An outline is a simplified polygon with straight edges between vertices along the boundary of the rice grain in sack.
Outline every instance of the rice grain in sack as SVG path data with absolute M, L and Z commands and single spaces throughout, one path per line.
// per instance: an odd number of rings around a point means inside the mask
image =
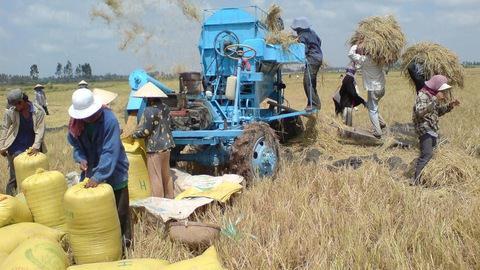
M 123 146 L 124 146 L 129 163 L 128 179 L 129 199 L 132 200 L 143 199 L 151 196 L 151 188 L 150 181 L 146 164 L 146 160 L 145 153 L 141 145 L 141 141 L 137 139 L 133 143 L 123 142 Z
M 23 222 L 33 222 L 32 216 L 27 204 L 16 198 L 8 195 L 0 194 L 0 227 L 2 227 L 11 224 Z
M 164 270 L 195 270 L 199 269 L 204 270 L 221 270 L 225 269 L 221 265 L 215 247 L 211 246 L 201 255 L 191 259 L 185 260 L 175 263 L 169 265 L 164 268 Z
M 64 202 L 66 218 L 66 228 L 69 235 L 70 244 L 73 251 L 74 258 L 77 264 L 114 261 L 119 260 L 122 254 L 121 233 L 119 220 L 116 207 L 115 199 L 112 187 L 107 184 L 100 184 L 94 188 L 85 188 L 85 185 L 88 180 L 82 182 L 69 188 L 65 194 L 64 198 Z
M 0 269 L 5 270 L 65 270 L 68 266 L 68 259 L 66 254 L 63 250 L 59 243 L 45 238 L 32 238 L 23 242 L 6 258 L 0 266 Z
M 28 177 L 36 173 L 37 169 L 41 168 L 45 170 L 49 170 L 48 160 L 46 155 L 42 153 L 38 153 L 31 156 L 27 154 L 30 149 L 17 156 L 14 160 L 14 164 L 17 186 L 17 192 L 20 192 L 21 187 L 21 183 Z
M 169 262 L 165 260 L 154 259 L 144 258 L 139 258 L 137 259 L 131 259 L 112 262 L 97 263 L 89 264 L 77 265 L 69 267 L 68 270 L 162 270 L 165 266 L 169 265 Z
M 23 181 L 22 185 L 22 189 L 33 217 L 35 223 L 39 223 L 50 227 L 63 229 L 65 221 L 65 216 L 63 203 L 64 195 L 67 189 L 67 184 L 64 175 L 57 171 L 46 171 L 42 169 L 38 169 L 36 173 Z
M 0 236 L 1 242 L 0 247 L 0 251 L 8 254 L 12 252 L 18 245 L 24 241 L 33 237 L 40 237 L 49 239 L 53 241 L 60 242 L 65 234 L 59 230 L 53 229 L 41 224 L 28 222 L 23 222 L 21 223 L 13 224 L 0 228 Z

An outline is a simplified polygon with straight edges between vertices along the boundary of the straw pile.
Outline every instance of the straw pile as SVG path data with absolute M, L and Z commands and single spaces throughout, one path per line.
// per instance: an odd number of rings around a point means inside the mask
M 365 53 L 371 57 L 373 61 L 380 65 L 392 65 L 400 58 L 401 52 L 406 44 L 406 38 L 394 16 L 392 14 L 387 16 L 374 16 L 366 18 L 360 22 L 357 29 L 350 40 L 350 45 L 354 45 L 358 43 L 362 43 L 365 50 Z
M 401 58 L 401 69 L 406 76 L 408 76 L 408 72 L 406 72 L 408 65 L 413 61 L 422 65 L 425 75 L 427 79 L 436 74 L 440 74 L 449 78 L 451 84 L 458 86 L 463 89 L 465 73 L 457 55 L 448 49 L 438 44 L 427 42 L 421 42 L 413 45 L 406 49 Z
M 272 4 L 269 9 L 265 22 L 266 25 L 269 32 L 267 34 L 266 38 L 266 42 L 270 44 L 280 44 L 285 51 L 289 46 L 293 44 L 298 43 L 297 39 L 289 33 L 283 30 L 283 24 L 281 18 L 281 9 L 277 4 Z
M 480 168 L 478 165 L 478 160 L 474 157 L 466 155 L 462 150 L 448 146 L 440 147 L 433 157 L 422 172 L 422 180 L 425 186 L 440 186 L 444 187 L 449 186 L 456 186 L 457 188 L 460 186 L 467 187 L 471 191 L 478 190 L 478 176 L 480 173 Z

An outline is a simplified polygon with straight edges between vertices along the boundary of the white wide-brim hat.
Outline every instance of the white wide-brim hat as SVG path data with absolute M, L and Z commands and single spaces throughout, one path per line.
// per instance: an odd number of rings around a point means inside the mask
M 118 94 L 113 92 L 101 89 L 95 88 L 94 88 L 92 92 L 93 92 L 93 95 L 97 97 L 101 100 L 102 104 L 108 105 L 109 104 L 118 97 Z
M 168 96 L 159 88 L 149 81 L 148 83 L 144 84 L 140 89 L 135 92 L 134 97 L 143 98 L 167 98 Z
M 68 112 L 71 117 L 75 119 L 83 119 L 87 118 L 91 116 L 101 109 L 103 105 L 101 99 L 93 95 L 93 92 L 85 88 L 77 89 L 72 95 L 72 105 L 69 107 Z
M 44 86 L 40 84 L 38 84 L 34 86 L 34 89 L 40 88 L 44 88 Z
M 88 83 L 86 81 L 82 80 L 78 83 L 79 87 L 81 85 L 88 85 Z
M 307 29 L 311 27 L 311 26 L 307 18 L 305 17 L 298 17 L 293 20 L 291 27 L 293 30 L 298 29 Z

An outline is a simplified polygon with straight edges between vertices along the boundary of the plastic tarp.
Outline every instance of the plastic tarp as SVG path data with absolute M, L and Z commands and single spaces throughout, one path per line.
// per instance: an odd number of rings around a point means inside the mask
M 150 197 L 145 199 L 134 201 L 130 203 L 130 207 L 144 207 L 148 212 L 152 214 L 158 218 L 161 218 L 164 223 L 171 219 L 175 219 L 179 220 L 188 218 L 196 209 L 204 205 L 211 203 L 214 199 L 206 198 L 193 198 L 189 199 L 177 200 L 155 197 Z

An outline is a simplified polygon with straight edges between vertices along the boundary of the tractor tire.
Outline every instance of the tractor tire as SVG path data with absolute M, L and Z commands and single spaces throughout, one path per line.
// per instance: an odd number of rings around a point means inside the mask
M 267 177 L 274 177 L 278 170 L 280 162 L 279 149 L 280 147 L 278 138 L 275 132 L 268 124 L 257 122 L 245 126 L 243 134 L 236 139 L 232 147 L 230 159 L 230 168 L 234 174 L 235 173 L 245 177 L 247 183 L 249 183 L 255 179 L 261 179 Z

